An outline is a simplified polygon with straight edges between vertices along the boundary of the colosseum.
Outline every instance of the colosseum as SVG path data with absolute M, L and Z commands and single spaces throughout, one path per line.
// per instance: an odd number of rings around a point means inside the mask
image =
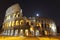
M 53 36 L 57 35 L 57 31 L 55 22 L 51 19 L 50 18 L 40 17 L 39 16 L 35 17 L 31 17 L 27 18 L 28 17 L 24 16 L 23 17 L 22 10 L 19 4 L 15 4 L 13 5 L 6 10 L 6 14 L 4 20 L 2 29 L 4 29 L 3 33 L 2 34 L 2 35 L 13 36 Z

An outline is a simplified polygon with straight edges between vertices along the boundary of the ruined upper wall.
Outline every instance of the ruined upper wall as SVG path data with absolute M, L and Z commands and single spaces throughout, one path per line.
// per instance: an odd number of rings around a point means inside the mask
M 22 13 L 22 9 L 21 9 L 19 4 L 17 3 L 9 7 L 6 11 L 5 17 L 6 16 L 8 15 L 16 12 L 19 11 Z

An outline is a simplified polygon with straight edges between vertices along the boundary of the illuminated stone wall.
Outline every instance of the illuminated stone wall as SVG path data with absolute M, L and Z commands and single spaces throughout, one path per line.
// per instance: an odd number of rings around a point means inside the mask
M 19 5 L 20 4 L 14 4 L 14 5 L 8 8 L 6 12 L 5 17 L 3 24 L 3 28 L 6 35 L 11 35 L 9 34 L 14 35 L 14 33 L 15 27 L 19 28 L 20 27 L 16 27 L 20 24 L 18 23 L 20 19 L 24 19 L 22 17 L 22 10 Z M 4 34 L 4 33 L 3 32 L 3 34 Z
M 22 10 L 19 5 L 20 4 L 15 4 L 7 9 L 4 21 L 3 25 L 4 23 L 5 27 L 4 25 L 5 28 L 8 27 L 6 28 L 14 26 L 15 21 L 18 22 L 17 20 L 22 18 Z M 16 25 L 18 25 L 17 22 Z M 7 26 L 7 24 L 8 24 L 8 25 Z
M 34 30 L 40 30 L 40 33 L 38 34 L 47 35 L 57 35 L 57 31 L 55 22 L 52 20 L 48 18 L 40 17 L 31 17 L 30 20 L 31 18 L 30 23 L 33 23 L 34 28 L 36 25 L 36 29 Z
M 22 17 L 22 10 L 19 5 L 20 4 L 15 4 L 13 5 L 7 9 L 5 17 L 3 24 L 3 28 L 4 30 L 2 34 L 4 35 L 15 36 L 55 36 L 57 33 L 56 29 L 56 25 L 54 21 L 48 18 L 36 17 L 32 17 L 26 18 L 28 17 Z

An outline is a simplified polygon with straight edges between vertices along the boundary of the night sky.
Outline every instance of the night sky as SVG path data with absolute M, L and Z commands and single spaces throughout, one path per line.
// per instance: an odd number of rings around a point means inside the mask
M 47 0 L 0 0 L 0 25 L 2 25 L 2 23 L 4 20 L 5 13 L 7 8 L 16 3 L 19 3 L 22 9 L 23 13 L 23 15 L 28 17 L 33 16 L 34 16 L 38 13 L 40 16 L 41 17 L 47 17 L 53 19 L 56 23 L 58 28 L 59 26 L 60 28 L 60 1 L 58 0 L 54 1 L 56 0 L 49 0 L 51 1 Z

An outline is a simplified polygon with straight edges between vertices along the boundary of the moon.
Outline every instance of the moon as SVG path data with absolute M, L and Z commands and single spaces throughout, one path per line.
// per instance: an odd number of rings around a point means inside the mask
M 38 12 L 36 15 L 37 16 L 39 16 Z

